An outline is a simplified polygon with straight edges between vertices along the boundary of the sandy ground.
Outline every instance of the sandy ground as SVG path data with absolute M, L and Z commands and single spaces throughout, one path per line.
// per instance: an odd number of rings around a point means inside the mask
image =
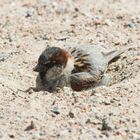
M 18 140 L 77 140 L 92 140 L 96 139 L 111 140 L 127 140 L 131 139 L 136 140 L 140 140 L 140 0 L 98 0 L 98 2 L 95 0 L 0 0 L 0 101 L 0 139 L 5 140 L 13 139 Z M 24 92 L 27 88 L 35 86 L 35 82 L 36 74 L 32 70 L 36 63 L 39 55 L 48 45 L 53 46 L 62 47 L 74 45 L 94 45 L 96 44 L 100 44 L 108 48 L 112 47 L 117 49 L 129 46 L 132 46 L 131 50 L 121 56 L 121 59 L 109 66 L 108 72 L 111 76 L 113 80 L 111 86 L 107 87 L 103 86 L 98 88 L 80 92 L 75 92 L 68 88 L 64 88 L 56 93 L 40 92 Z

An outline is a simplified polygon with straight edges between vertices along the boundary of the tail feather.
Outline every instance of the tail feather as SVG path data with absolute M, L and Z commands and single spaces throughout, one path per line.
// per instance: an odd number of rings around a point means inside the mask
M 120 50 L 115 50 L 105 53 L 104 54 L 107 59 L 108 63 L 110 63 L 115 60 L 119 58 L 121 54 L 122 54 L 126 51 L 130 49 L 132 47 L 128 47 Z

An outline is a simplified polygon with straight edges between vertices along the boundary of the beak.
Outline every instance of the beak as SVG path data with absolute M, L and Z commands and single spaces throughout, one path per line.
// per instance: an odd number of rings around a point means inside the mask
M 33 71 L 38 72 L 39 72 L 41 71 L 41 67 L 37 64 L 33 69 Z

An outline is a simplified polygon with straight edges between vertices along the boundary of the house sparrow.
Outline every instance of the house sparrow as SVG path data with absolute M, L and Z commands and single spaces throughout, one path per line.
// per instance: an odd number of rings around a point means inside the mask
M 34 69 L 34 71 L 39 72 L 39 74 L 36 81 L 37 85 L 37 88 L 44 89 L 42 90 L 52 91 L 56 90 L 57 87 L 71 86 L 72 90 L 79 91 L 100 85 L 108 84 L 109 79 L 105 74 L 107 70 L 108 65 L 112 60 L 116 58 L 126 50 L 129 49 L 118 50 L 114 50 L 107 52 L 103 52 L 102 49 L 104 49 L 100 46 L 77 46 L 75 47 L 69 47 L 64 49 L 56 47 L 50 47 L 44 50 L 40 56 L 38 60 L 38 63 Z

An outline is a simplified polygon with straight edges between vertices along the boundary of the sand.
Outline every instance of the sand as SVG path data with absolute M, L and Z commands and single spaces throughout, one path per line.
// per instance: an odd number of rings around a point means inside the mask
M 100 1 L 92 0 L 33 0 L 1 0 L 0 3 L 0 101 L 0 139 L 5 140 L 13 139 L 18 140 L 91 140 L 97 139 L 110 140 L 127 140 L 131 139 L 138 140 L 140 139 L 140 0 L 98 0 Z M 112 48 L 117 49 L 121 49 L 125 47 L 132 46 L 131 50 L 123 54 L 120 59 L 109 66 L 108 72 L 112 78 L 112 83 L 109 87 L 104 86 L 91 89 L 86 91 L 76 92 L 67 87 L 56 92 L 52 93 L 42 91 L 38 92 L 31 91 L 29 92 L 23 92 L 27 89 L 35 86 L 35 81 L 37 74 L 32 70 L 36 63 L 39 55 L 47 46 L 54 46 L 63 48 L 67 46 L 78 45 L 95 45 L 98 44 L 102 45 L 108 49 Z

